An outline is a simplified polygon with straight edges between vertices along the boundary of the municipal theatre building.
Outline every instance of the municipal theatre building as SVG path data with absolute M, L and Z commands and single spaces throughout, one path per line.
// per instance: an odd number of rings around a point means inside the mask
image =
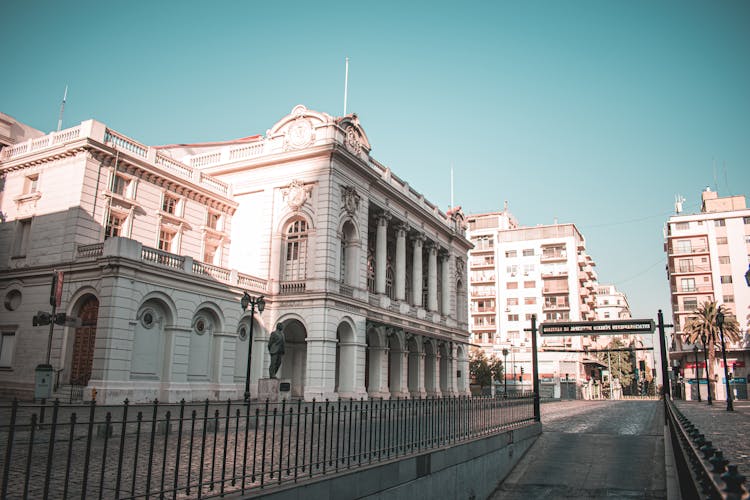
M 356 114 L 335 117 L 297 106 L 264 134 L 221 142 L 148 146 L 93 119 L 48 135 L 0 113 L 0 328 L 0 396 L 34 397 L 35 368 L 49 357 L 56 391 L 81 385 L 88 400 L 94 390 L 99 403 L 217 399 L 242 399 L 248 370 L 250 397 L 257 397 L 258 380 L 268 376 L 268 336 L 280 322 L 284 327 L 286 350 L 278 376 L 291 381 L 292 397 L 305 399 L 388 398 L 468 395 L 467 258 L 469 244 L 460 208 L 443 212 L 371 155 L 371 146 Z M 33 326 L 32 319 L 39 311 L 50 312 L 52 275 L 63 277 L 56 311 L 74 319 L 63 325 L 47 326 Z M 244 293 L 266 307 L 241 307 Z

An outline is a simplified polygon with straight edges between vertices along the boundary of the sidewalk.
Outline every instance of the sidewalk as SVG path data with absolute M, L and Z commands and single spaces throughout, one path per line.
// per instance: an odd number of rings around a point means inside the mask
M 740 473 L 746 476 L 750 476 L 750 414 L 750 400 L 733 401 L 734 411 L 730 412 L 726 410 L 726 401 L 713 401 L 713 406 L 708 406 L 705 402 L 674 400 L 675 404 L 684 415 L 705 435 L 706 439 L 711 441 L 714 447 L 721 450 L 730 464 L 737 465 Z

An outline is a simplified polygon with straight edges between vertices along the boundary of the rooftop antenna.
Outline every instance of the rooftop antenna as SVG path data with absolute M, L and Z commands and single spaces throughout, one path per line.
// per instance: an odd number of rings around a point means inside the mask
M 675 212 L 676 214 L 680 214 L 682 212 L 683 208 L 683 203 L 686 201 L 685 198 L 678 194 L 675 197 Z
M 349 59 L 347 56 L 345 59 L 345 78 L 344 101 L 344 110 L 343 115 L 346 116 L 347 112 L 347 107 L 348 85 L 348 79 L 349 63 Z
M 64 109 L 67 97 L 68 86 L 66 85 L 64 94 L 60 109 L 58 122 L 57 129 L 58 133 L 61 130 L 63 117 Z
M 715 159 L 716 158 L 712 159 L 713 170 L 714 186 L 716 192 L 718 193 L 718 184 L 717 180 L 716 163 Z

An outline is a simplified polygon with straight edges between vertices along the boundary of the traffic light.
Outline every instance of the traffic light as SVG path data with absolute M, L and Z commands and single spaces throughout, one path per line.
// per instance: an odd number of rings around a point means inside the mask
M 39 311 L 33 318 L 33 326 L 37 326 L 48 325 L 52 322 L 51 314 L 45 312 Z
M 524 368 L 523 365 L 520 369 L 522 376 L 524 373 Z

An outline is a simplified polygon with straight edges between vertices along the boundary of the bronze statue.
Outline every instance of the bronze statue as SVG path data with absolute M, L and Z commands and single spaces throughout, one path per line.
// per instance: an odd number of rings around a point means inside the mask
M 275 330 L 270 335 L 268 343 L 268 348 L 271 358 L 269 369 L 269 378 L 276 378 L 276 374 L 281 364 L 282 358 L 285 352 L 285 339 L 283 333 L 283 327 L 282 323 L 278 323 Z

